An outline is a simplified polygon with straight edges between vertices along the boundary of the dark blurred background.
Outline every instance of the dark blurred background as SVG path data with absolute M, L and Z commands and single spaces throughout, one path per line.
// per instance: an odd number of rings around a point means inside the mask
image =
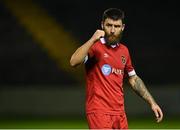
M 113 0 L 109 1 L 93 0 L 78 0 L 74 1 L 66 0 L 29 0 L 25 1 L 21 0 L 4 0 L 0 2 L 0 93 L 0 102 L 1 106 L 0 110 L 0 114 L 4 116 L 19 115 L 43 116 L 73 115 L 84 115 L 84 101 L 85 91 L 83 73 L 83 65 L 76 70 L 70 67 L 69 62 L 70 57 L 77 47 L 81 45 L 89 39 L 97 29 L 100 29 L 101 17 L 104 10 L 111 7 L 121 8 L 125 13 L 125 21 L 126 27 L 123 36 L 122 42 L 129 48 L 134 66 L 137 73 L 145 82 L 153 93 L 168 115 L 180 115 L 180 108 L 179 104 L 180 98 L 180 82 L 179 78 L 180 70 L 178 67 L 180 64 L 179 55 L 180 57 L 179 44 L 180 17 L 178 1 L 127 1 Z M 135 95 L 131 94 L 132 92 L 128 90 L 127 94 L 127 111 L 132 115 L 142 115 L 151 113 L 148 107 L 139 98 L 137 101 L 142 107 L 131 110 L 128 106 L 133 105 Z
M 59 25 L 63 26 L 64 30 L 68 31 L 78 40 L 77 45 L 81 45 L 91 37 L 95 30 L 100 28 L 101 17 L 104 10 L 110 7 L 114 7 L 119 8 L 125 11 L 126 19 L 126 28 L 122 42 L 128 46 L 131 53 L 133 62 L 137 72 L 144 80 L 145 82 L 153 84 L 164 84 L 179 83 L 179 76 L 180 71 L 177 66 L 180 66 L 180 61 L 178 60 L 179 54 L 179 39 L 178 35 L 180 21 L 177 1 L 162 2 L 158 1 L 131 2 L 129 1 L 99 1 L 91 0 L 83 1 L 79 0 L 75 1 L 43 0 L 35 0 L 34 3 L 44 9 L 49 16 L 56 20 Z M 47 50 L 42 49 L 37 40 L 31 34 L 32 32 L 21 25 L 21 18 L 17 18 L 14 13 L 1 2 L 0 8 L 1 10 L 1 36 L 0 40 L 1 46 L 0 83 L 5 85 L 33 84 L 67 84 L 75 82 L 74 76 L 57 67 L 56 61 L 49 57 Z M 64 42 L 59 43 L 59 45 L 63 47 Z M 64 48 L 59 48 L 60 52 Z M 41 14 L 36 14 L 40 17 Z M 36 21 L 34 18 L 32 21 Z M 63 58 L 69 58 L 68 56 Z

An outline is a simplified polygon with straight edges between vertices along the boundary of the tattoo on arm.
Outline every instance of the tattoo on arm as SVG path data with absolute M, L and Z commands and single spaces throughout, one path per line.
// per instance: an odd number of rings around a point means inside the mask
M 135 92 L 146 101 L 151 104 L 154 103 L 155 103 L 155 101 L 147 89 L 143 81 L 137 76 L 135 80 L 135 82 L 133 86 L 132 87 Z

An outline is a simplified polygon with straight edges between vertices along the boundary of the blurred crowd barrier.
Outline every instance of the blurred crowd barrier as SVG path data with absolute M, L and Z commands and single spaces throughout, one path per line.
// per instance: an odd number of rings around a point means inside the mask
M 85 87 L 79 86 L 81 87 L 73 87 L 67 86 L 65 87 L 59 86 L 53 87 L 55 86 L 27 87 L 19 87 L 2 87 L 0 93 L 0 116 L 59 116 L 57 117 L 66 116 L 84 116 L 85 112 Z M 174 116 L 180 116 L 180 87 L 177 85 L 171 85 L 167 86 L 154 86 L 148 89 L 154 97 L 158 103 L 162 108 L 165 115 Z M 124 87 L 125 95 L 125 101 L 126 111 L 129 116 L 141 116 L 153 114 L 148 104 L 146 103 L 139 97 L 127 86 Z

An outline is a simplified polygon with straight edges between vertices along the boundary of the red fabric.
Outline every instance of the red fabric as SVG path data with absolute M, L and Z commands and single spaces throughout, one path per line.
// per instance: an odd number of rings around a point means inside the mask
M 126 115 L 125 113 L 121 115 L 111 115 L 107 114 L 95 113 L 89 113 L 91 114 L 87 114 L 87 118 L 88 124 L 90 129 L 128 129 L 128 125 Z
M 132 66 L 130 57 L 129 52 L 126 46 L 122 44 L 119 44 L 114 48 L 107 46 L 99 41 L 98 41 L 90 48 L 89 53 L 89 57 L 86 63 L 85 62 L 86 74 L 86 113 L 97 112 L 95 111 L 100 111 L 107 114 L 112 114 L 119 115 L 124 112 L 124 104 L 123 83 L 124 71 L 126 72 L 130 72 L 134 70 L 133 66 Z

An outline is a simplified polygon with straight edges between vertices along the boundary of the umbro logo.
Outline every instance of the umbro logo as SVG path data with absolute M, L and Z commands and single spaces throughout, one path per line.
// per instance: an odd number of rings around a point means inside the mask
M 110 56 L 106 53 L 104 53 L 104 57 L 106 58 Z

